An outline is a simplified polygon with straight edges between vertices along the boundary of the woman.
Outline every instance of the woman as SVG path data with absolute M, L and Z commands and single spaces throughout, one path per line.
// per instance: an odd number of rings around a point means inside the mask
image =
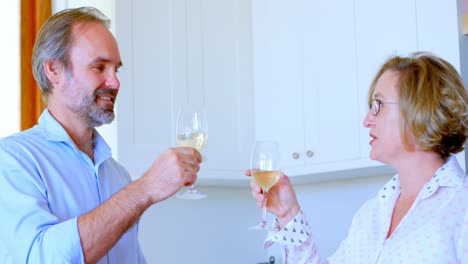
M 385 62 L 373 80 L 368 96 L 369 110 L 364 120 L 364 126 L 370 129 L 370 158 L 388 164 L 398 172 L 378 193 L 376 197 L 366 202 L 354 217 L 348 234 L 335 253 L 325 261 L 319 254 L 311 230 L 298 202 L 293 188 L 287 176 L 282 174 L 280 181 L 269 191 L 267 209 L 276 216 L 276 223 L 280 231 L 270 234 L 265 243 L 266 247 L 278 242 L 284 249 L 282 258 L 287 263 L 468 263 L 468 178 L 453 154 L 462 151 L 468 132 L 468 96 L 462 81 L 456 70 L 447 61 L 427 53 L 415 53 L 407 57 L 392 57 Z M 260 207 L 264 201 L 264 197 L 259 187 L 252 181 L 252 193 Z

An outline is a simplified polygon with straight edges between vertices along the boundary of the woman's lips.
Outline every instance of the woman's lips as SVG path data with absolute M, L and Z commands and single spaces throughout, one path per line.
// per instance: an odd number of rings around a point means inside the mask
M 369 145 L 372 145 L 377 139 L 377 137 L 371 133 L 369 134 L 372 139 L 371 140 L 369 143 Z

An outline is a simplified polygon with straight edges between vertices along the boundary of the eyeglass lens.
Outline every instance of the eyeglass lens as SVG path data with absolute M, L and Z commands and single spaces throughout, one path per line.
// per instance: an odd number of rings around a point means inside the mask
M 372 100 L 372 101 L 370 105 L 370 108 L 373 114 L 373 115 L 377 115 L 380 110 L 380 106 L 381 104 L 380 100 L 376 99 Z

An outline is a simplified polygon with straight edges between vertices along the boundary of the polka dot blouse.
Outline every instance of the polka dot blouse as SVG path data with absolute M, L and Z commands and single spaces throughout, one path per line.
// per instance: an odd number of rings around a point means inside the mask
M 265 242 L 265 248 L 276 242 L 282 246 L 284 263 L 298 264 L 303 263 L 398 263 L 434 263 L 441 264 L 468 263 L 468 178 L 453 155 L 442 167 L 438 169 L 434 176 L 422 189 L 411 207 L 389 238 L 386 238 L 390 226 L 393 209 L 400 192 L 398 174 L 382 187 L 377 196 L 364 204 L 354 217 L 347 236 L 341 243 L 334 255 L 326 259 L 322 258 L 318 253 L 312 232 L 305 215 L 302 211 L 279 232 L 269 234 Z

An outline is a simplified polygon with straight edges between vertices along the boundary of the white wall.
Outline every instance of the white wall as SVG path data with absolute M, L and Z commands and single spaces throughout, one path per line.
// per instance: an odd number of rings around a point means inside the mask
M 2 82 L 0 93 L 0 138 L 19 131 L 20 127 L 20 75 L 19 77 L 20 69 L 20 9 L 19 1 L 4 1 L 0 10 L 0 32 L 2 32 L 2 41 L 0 41 L 0 58 L 2 58 L 2 62 L 0 65 L 0 79 Z
M 218 263 L 229 264 L 266 262 L 269 256 L 274 255 L 279 261 L 280 255 L 277 247 L 267 251 L 262 246 L 266 233 L 262 231 L 253 231 L 246 228 L 257 223 L 261 215 L 261 209 L 256 206 L 255 200 L 251 197 L 249 186 L 242 188 L 210 188 L 196 187 L 209 195 L 207 199 L 194 201 L 171 198 L 164 202 L 149 209 L 141 219 L 140 241 L 149 263 L 164 263 L 168 264 L 185 263 Z M 392 176 L 388 175 L 368 178 L 359 178 L 352 180 L 335 181 L 316 184 L 296 185 L 298 198 L 311 223 L 318 242 L 318 248 L 325 257 L 334 252 L 340 242 L 345 236 L 353 215 L 366 200 L 374 196 L 380 188 Z
M 140 239 L 148 263 L 164 263 L 168 264 L 175 263 L 251 263 L 266 262 L 269 253 L 263 250 L 262 243 L 265 232 L 248 230 L 248 227 L 256 224 L 260 221 L 261 209 L 256 207 L 255 201 L 251 198 L 249 189 L 246 185 L 243 189 L 233 188 L 196 188 L 207 193 L 208 197 L 202 200 L 182 200 L 174 197 L 152 207 L 144 214 L 141 220 Z

